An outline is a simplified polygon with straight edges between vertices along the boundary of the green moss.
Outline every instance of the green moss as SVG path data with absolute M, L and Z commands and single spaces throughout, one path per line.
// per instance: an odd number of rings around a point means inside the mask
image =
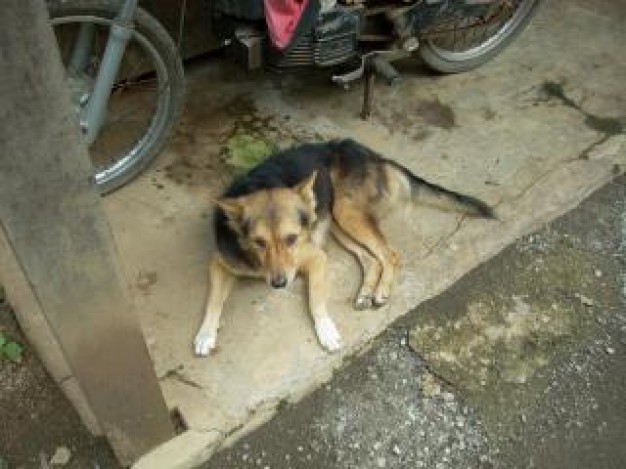
M 239 131 L 234 133 L 225 141 L 226 163 L 238 170 L 247 170 L 253 167 L 259 163 L 272 153 L 273 149 L 273 145 L 262 136 L 256 133 L 243 131 Z

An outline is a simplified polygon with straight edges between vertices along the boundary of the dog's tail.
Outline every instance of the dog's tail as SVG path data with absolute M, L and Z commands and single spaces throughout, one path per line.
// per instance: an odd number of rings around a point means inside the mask
M 417 203 L 434 207 L 441 210 L 460 212 L 473 217 L 489 218 L 494 219 L 497 217 L 493 209 L 486 203 L 474 197 L 449 190 L 438 185 L 429 182 L 415 175 L 408 169 L 394 161 L 390 160 L 384 161 L 399 177 L 403 179 L 404 185 L 410 194 L 411 199 Z

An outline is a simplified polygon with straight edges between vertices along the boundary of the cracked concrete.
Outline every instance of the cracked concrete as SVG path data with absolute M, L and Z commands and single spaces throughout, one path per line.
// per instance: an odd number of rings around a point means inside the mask
M 331 86 L 324 75 L 292 76 L 250 76 L 219 60 L 188 70 L 189 94 L 186 113 L 166 150 L 152 168 L 131 185 L 106 198 L 105 203 L 128 279 L 134 279 L 135 301 L 167 403 L 178 412 L 188 430 L 136 463 L 137 468 L 156 468 L 169 455 L 168 467 L 191 467 L 207 458 L 225 439 L 232 440 L 269 418 L 282 401 L 295 401 L 328 379 L 347 357 L 364 349 L 387 325 L 419 303 L 439 293 L 470 270 L 519 237 L 573 207 L 594 190 L 622 171 L 626 160 L 623 44 L 625 9 L 616 3 L 555 0 L 544 4 L 530 28 L 499 59 L 472 72 L 437 78 L 412 61 L 401 65 L 405 80 L 394 89 L 377 85 L 373 116 L 367 123 L 358 119 L 361 86 L 347 92 Z M 217 353 L 203 360 L 192 356 L 191 342 L 202 313 L 206 290 L 206 262 L 212 247 L 209 228 L 210 202 L 237 171 L 225 162 L 224 148 L 238 129 L 253 125 L 277 148 L 303 141 L 350 136 L 401 162 L 428 180 L 481 198 L 498 208 L 498 222 L 472 220 L 422 207 L 390 213 L 383 226 L 392 244 L 400 249 L 404 267 L 390 304 L 380 310 L 356 313 L 350 307 L 359 276 L 357 262 L 333 243 L 329 244 L 332 291 L 329 307 L 347 346 L 339 354 L 328 355 L 318 346 L 305 305 L 301 281 L 284 292 L 271 292 L 261 283 L 243 280 L 227 303 L 221 326 Z

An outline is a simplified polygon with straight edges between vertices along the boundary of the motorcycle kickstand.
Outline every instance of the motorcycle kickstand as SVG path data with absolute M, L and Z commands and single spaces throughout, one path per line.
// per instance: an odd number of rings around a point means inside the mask
M 372 97 L 375 78 L 375 73 L 373 68 L 371 64 L 367 63 L 365 67 L 365 80 L 364 87 L 363 102 L 362 109 L 360 114 L 360 118 L 365 121 L 368 120 L 371 115 L 372 109 Z
M 373 89 L 375 80 L 374 75 L 380 75 L 389 86 L 396 85 L 400 82 L 400 76 L 396 69 L 386 60 L 385 56 L 390 56 L 398 59 L 406 57 L 406 52 L 402 51 L 398 52 L 373 51 L 361 57 L 361 65 L 356 69 L 348 73 L 341 75 L 334 75 L 331 80 L 347 89 L 350 83 L 362 77 L 365 77 L 364 93 L 363 104 L 360 116 L 362 120 L 367 120 L 370 116 L 372 111 Z
M 398 85 L 401 79 L 397 70 L 381 55 L 374 55 L 368 57 L 364 66 L 365 79 L 363 107 L 361 113 L 361 119 L 366 120 L 370 117 L 372 109 L 372 105 L 375 76 L 378 75 L 385 81 L 388 86 L 393 86 Z

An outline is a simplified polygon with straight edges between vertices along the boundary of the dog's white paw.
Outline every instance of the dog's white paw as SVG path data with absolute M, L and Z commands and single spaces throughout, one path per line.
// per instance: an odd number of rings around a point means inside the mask
M 374 295 L 373 302 L 373 306 L 378 308 L 387 304 L 389 300 L 390 296 L 390 292 L 391 288 L 388 286 L 379 285 L 376 290 Z
M 389 299 L 389 295 L 387 292 L 383 291 L 378 291 L 375 296 L 373 301 L 373 305 L 378 308 L 383 306 L 387 304 Z
M 208 356 L 211 350 L 215 349 L 216 345 L 216 335 L 214 334 L 199 332 L 196 336 L 194 340 L 194 347 L 195 355 L 200 356 Z
M 332 352 L 339 350 L 342 346 L 341 337 L 332 319 L 328 316 L 323 316 L 315 320 L 315 328 L 320 344 L 329 351 Z

